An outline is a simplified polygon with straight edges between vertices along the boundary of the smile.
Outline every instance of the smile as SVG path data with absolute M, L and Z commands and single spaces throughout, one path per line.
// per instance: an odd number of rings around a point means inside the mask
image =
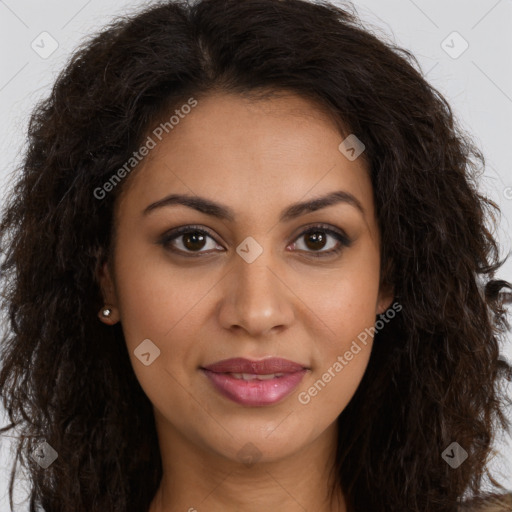
M 307 371 L 305 367 L 298 363 L 279 358 L 270 358 L 257 361 L 252 361 L 242 358 L 234 358 L 215 363 L 201 369 L 215 390 L 225 397 L 241 405 L 250 406 L 262 406 L 274 404 L 282 400 L 292 392 L 299 384 Z
M 270 405 L 279 402 L 291 393 L 299 384 L 307 370 L 305 369 L 296 372 L 278 375 L 274 374 L 264 375 L 220 373 L 213 372 L 203 369 L 203 371 L 213 385 L 216 390 L 226 397 L 239 404 L 249 406 L 261 406 Z

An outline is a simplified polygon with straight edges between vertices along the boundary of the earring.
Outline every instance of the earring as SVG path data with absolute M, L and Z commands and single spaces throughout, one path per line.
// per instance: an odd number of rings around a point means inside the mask
M 104 307 L 101 313 L 104 318 L 108 318 L 110 317 L 112 313 L 112 309 L 108 308 L 109 307 Z

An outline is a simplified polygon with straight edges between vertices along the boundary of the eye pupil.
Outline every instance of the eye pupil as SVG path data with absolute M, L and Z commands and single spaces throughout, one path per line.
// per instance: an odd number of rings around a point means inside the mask
M 325 234 L 320 231 L 310 232 L 306 237 L 306 245 L 311 249 L 316 250 L 321 249 L 325 246 L 326 240 Z
M 203 248 L 205 244 L 205 237 L 202 233 L 196 232 L 192 232 L 187 234 L 183 235 L 183 240 L 184 238 L 183 244 L 187 249 L 192 250 L 199 250 Z M 199 246 L 195 245 L 199 243 Z

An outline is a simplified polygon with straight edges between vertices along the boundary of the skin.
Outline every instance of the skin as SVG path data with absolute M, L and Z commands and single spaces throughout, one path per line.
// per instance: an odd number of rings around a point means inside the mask
M 365 372 L 371 351 L 372 339 L 362 349 L 307 405 L 300 402 L 297 396 L 311 387 L 348 350 L 358 334 L 375 325 L 376 317 L 390 307 L 394 291 L 379 289 L 380 239 L 373 201 L 371 182 L 362 157 L 350 162 L 337 148 L 343 139 L 331 118 L 313 102 L 291 94 L 258 101 L 217 92 L 199 100 L 198 105 L 154 148 L 127 181 L 116 209 L 116 242 L 112 262 L 103 264 L 99 277 L 105 302 L 113 308 L 112 317 L 101 320 L 108 324 L 121 323 L 135 374 L 153 406 L 164 470 L 162 482 L 149 512 L 200 511 L 288 512 L 309 511 L 343 512 L 347 509 L 340 488 L 330 502 L 328 471 L 334 462 L 338 417 L 354 394 Z M 219 394 L 198 368 L 232 356 L 259 359 L 281 356 L 310 368 L 295 391 L 274 405 L 258 407 L 240 405 Z M 207 198 L 232 208 L 235 220 L 221 220 L 183 205 L 163 206 L 143 215 L 144 208 L 174 192 Z M 292 203 L 309 200 L 341 189 L 356 197 L 364 209 L 364 214 L 350 204 L 341 202 L 280 223 L 278 214 Z M 337 254 L 316 258 L 310 255 L 337 247 L 340 242 L 324 231 L 325 244 L 309 245 L 305 229 L 320 223 L 342 231 L 354 242 Z M 210 233 L 202 246 L 181 235 L 165 247 L 157 242 L 170 229 L 191 224 L 198 225 Z M 150 339 L 160 350 L 160 356 L 145 367 L 133 352 L 144 339 Z M 235 249 L 250 235 L 264 250 L 252 264 L 241 258 Z M 254 444 L 259 458 L 246 465 L 239 452 Z M 171 247 L 187 252 L 183 257 L 171 251 Z M 186 254 L 204 253 L 196 259 Z

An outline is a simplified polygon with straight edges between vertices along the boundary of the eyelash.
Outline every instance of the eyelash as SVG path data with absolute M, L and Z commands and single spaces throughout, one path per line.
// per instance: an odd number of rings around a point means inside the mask
M 352 241 L 343 232 L 335 230 L 324 224 L 320 224 L 309 227 L 298 235 L 295 239 L 295 241 L 306 235 L 319 231 L 324 232 L 334 237 L 340 244 L 336 249 L 332 249 L 328 251 L 304 251 L 309 255 L 315 258 L 325 257 L 340 253 L 346 247 L 351 247 Z M 200 257 L 205 252 L 183 251 L 172 247 L 169 243 L 185 234 L 196 233 L 208 236 L 218 243 L 215 239 L 209 232 L 198 226 L 194 225 L 188 225 L 173 230 L 163 235 L 159 242 L 164 248 L 187 257 Z

